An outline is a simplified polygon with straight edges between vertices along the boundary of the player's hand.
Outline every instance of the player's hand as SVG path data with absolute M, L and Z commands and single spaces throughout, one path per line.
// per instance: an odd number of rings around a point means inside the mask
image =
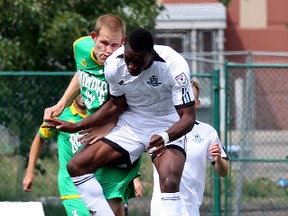
M 209 150 L 208 150 L 210 154 L 211 154 L 215 161 L 217 161 L 217 159 L 221 159 L 221 150 L 218 144 L 219 143 L 214 143 L 210 146 Z
M 45 108 L 44 113 L 43 119 L 45 120 L 46 119 L 57 117 L 62 113 L 65 108 L 65 105 L 60 103 L 57 103 L 57 104 L 51 107 Z
M 142 197 L 142 185 L 138 177 L 133 180 L 136 196 L 137 197 Z
M 165 150 L 164 141 L 162 137 L 160 135 L 154 134 L 151 138 L 149 144 L 148 142 L 148 147 L 147 145 L 146 149 L 151 155 L 155 153 L 157 153 L 157 156 L 161 156 L 164 152 Z
M 34 174 L 29 174 L 27 173 L 24 178 L 23 183 L 23 190 L 26 192 L 31 192 L 32 190 L 32 188 L 34 180 Z
M 114 122 L 114 120 L 102 126 L 99 126 L 84 130 L 79 133 L 80 134 L 84 134 L 81 138 L 77 139 L 83 144 L 94 144 L 102 138 L 108 134 L 115 125 L 116 123 L 116 119 Z
M 77 140 L 83 144 L 93 144 L 100 140 L 103 136 L 102 135 L 98 133 L 97 127 L 93 127 L 93 128 L 86 129 L 78 133 L 81 135 L 84 135 L 82 136 Z
M 55 128 L 61 131 L 70 133 L 74 133 L 78 131 L 80 131 L 79 130 L 76 124 L 70 122 L 57 119 L 45 119 L 45 122 L 48 124 L 44 124 L 40 127 L 47 128 L 51 128 L 49 129 Z

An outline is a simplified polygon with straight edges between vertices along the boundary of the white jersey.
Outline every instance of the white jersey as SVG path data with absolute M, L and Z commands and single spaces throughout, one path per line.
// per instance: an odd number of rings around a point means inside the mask
M 172 112 L 175 112 L 175 107 L 191 104 L 194 100 L 194 96 L 190 82 L 190 72 L 188 64 L 182 56 L 171 48 L 166 46 L 156 45 L 155 44 L 154 49 L 156 52 L 154 56 L 153 63 L 150 67 L 137 76 L 132 76 L 128 71 L 123 57 L 124 47 L 120 48 L 111 55 L 105 62 L 104 73 L 109 85 L 110 94 L 116 97 L 125 95 L 130 111 L 138 113 L 146 116 L 165 115 Z
M 205 187 L 206 171 L 206 166 L 207 158 L 213 165 L 214 163 L 213 158 L 209 152 L 209 148 L 213 143 L 218 143 L 221 149 L 221 154 L 222 158 L 226 158 L 228 161 L 228 156 L 224 148 L 219 139 L 217 132 L 213 127 L 208 124 L 198 121 L 196 121 L 193 128 L 190 132 L 186 134 L 187 140 L 187 149 L 186 153 L 187 155 L 181 180 L 180 187 L 180 193 L 183 199 L 184 200 L 190 216 L 196 216 L 200 215 L 199 209 L 202 202 L 203 195 Z M 152 199 L 151 202 L 151 216 L 159 216 L 158 208 L 158 204 L 160 201 L 160 190 L 158 174 L 154 166 L 153 172 L 154 184 Z

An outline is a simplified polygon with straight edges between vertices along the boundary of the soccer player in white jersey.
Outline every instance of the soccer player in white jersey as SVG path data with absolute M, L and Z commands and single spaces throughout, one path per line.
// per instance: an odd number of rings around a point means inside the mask
M 172 216 L 181 215 L 180 211 L 183 201 L 179 192 L 180 181 L 185 161 L 186 135 L 192 128 L 195 121 L 194 96 L 190 82 L 190 72 L 188 64 L 182 56 L 171 48 L 166 46 L 154 45 L 153 35 L 148 31 L 142 28 L 137 28 L 128 35 L 123 46 L 113 53 L 105 62 L 104 73 L 109 85 L 111 99 L 98 110 L 84 120 L 75 124 L 55 119 L 46 119 L 48 123 L 45 127 L 55 127 L 61 131 L 73 132 L 104 124 L 119 116 L 116 126 L 103 138 L 94 144 L 84 146 L 83 150 L 69 161 L 67 166 L 69 173 L 83 200 L 90 210 L 101 216 L 107 216 L 114 215 L 106 209 L 101 208 L 101 188 L 93 174 L 98 168 L 108 164 L 115 164 L 124 165 L 134 163 L 147 149 L 151 154 L 158 155 L 152 159 L 159 173 L 161 190 L 161 216 Z
M 194 125 L 192 131 L 187 134 L 187 155 L 180 185 L 180 193 L 185 203 L 182 208 L 188 210 L 190 216 L 199 216 L 200 214 L 199 210 L 202 200 L 205 186 L 206 170 L 206 165 L 207 159 L 209 160 L 219 175 L 223 177 L 227 175 L 229 165 L 228 160 L 228 156 L 223 146 L 220 141 L 216 130 L 210 125 L 197 120 Z M 154 184 L 150 212 L 150 216 L 161 216 L 159 209 L 159 205 L 161 201 L 159 181 L 159 177 L 154 165 L 153 167 L 153 176 Z M 191 81 L 195 99 L 195 109 L 198 109 L 200 105 L 199 94 L 199 86 L 197 82 Z

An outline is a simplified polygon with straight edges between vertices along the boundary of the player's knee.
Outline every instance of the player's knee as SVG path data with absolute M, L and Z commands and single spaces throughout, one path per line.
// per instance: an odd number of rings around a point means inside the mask
M 73 160 L 72 160 L 68 161 L 68 162 L 66 166 L 68 172 L 71 177 L 77 176 L 77 167 L 75 163 L 74 164 Z
M 179 190 L 179 186 L 180 182 L 178 177 L 172 175 L 170 176 L 166 177 L 164 181 L 160 183 L 161 191 L 164 193 L 171 193 L 178 192 Z

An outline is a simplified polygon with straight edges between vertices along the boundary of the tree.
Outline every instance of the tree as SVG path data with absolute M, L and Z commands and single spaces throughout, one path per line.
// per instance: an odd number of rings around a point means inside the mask
M 155 0 L 136 0 L 132 1 L 128 0 L 74 0 L 70 1 L 62 0 L 0 0 L 0 8 L 2 8 L 0 15 L 0 71 L 74 71 L 75 69 L 72 46 L 74 40 L 84 35 L 88 35 L 90 31 L 94 29 L 96 19 L 101 15 L 108 13 L 119 15 L 125 22 L 127 26 L 127 31 L 139 26 L 148 28 L 152 30 L 154 26 L 156 17 L 163 8 L 161 5 L 157 5 Z M 0 124 L 8 128 L 11 133 L 20 138 L 21 144 L 19 150 L 22 155 L 26 155 L 37 128 L 41 123 L 44 108 L 54 104 L 60 97 L 67 86 L 71 77 L 58 77 L 26 76 L 24 75 L 3 77 L 0 72 Z
M 224 6 L 228 7 L 230 4 L 231 0 L 220 0 L 218 1 L 224 5 Z
M 161 5 L 157 5 L 155 0 L 137 0 L 133 1 L 125 0 L 111 0 L 107 1 L 103 0 L 75 0 L 71 1 L 61 0 L 13 0 L 15 1 L 1 0 L 0 7 L 6 10 L 1 10 L 0 19 L 0 47 L 1 51 L 0 56 L 0 71 L 6 70 L 27 71 L 40 70 L 44 71 L 51 70 L 55 71 L 59 70 L 66 71 L 70 71 L 75 68 L 73 60 L 72 45 L 73 41 L 81 36 L 89 34 L 89 31 L 93 30 L 96 18 L 103 14 L 110 13 L 118 15 L 126 22 L 128 31 L 137 26 L 146 27 L 153 30 L 155 18 L 163 8 Z

